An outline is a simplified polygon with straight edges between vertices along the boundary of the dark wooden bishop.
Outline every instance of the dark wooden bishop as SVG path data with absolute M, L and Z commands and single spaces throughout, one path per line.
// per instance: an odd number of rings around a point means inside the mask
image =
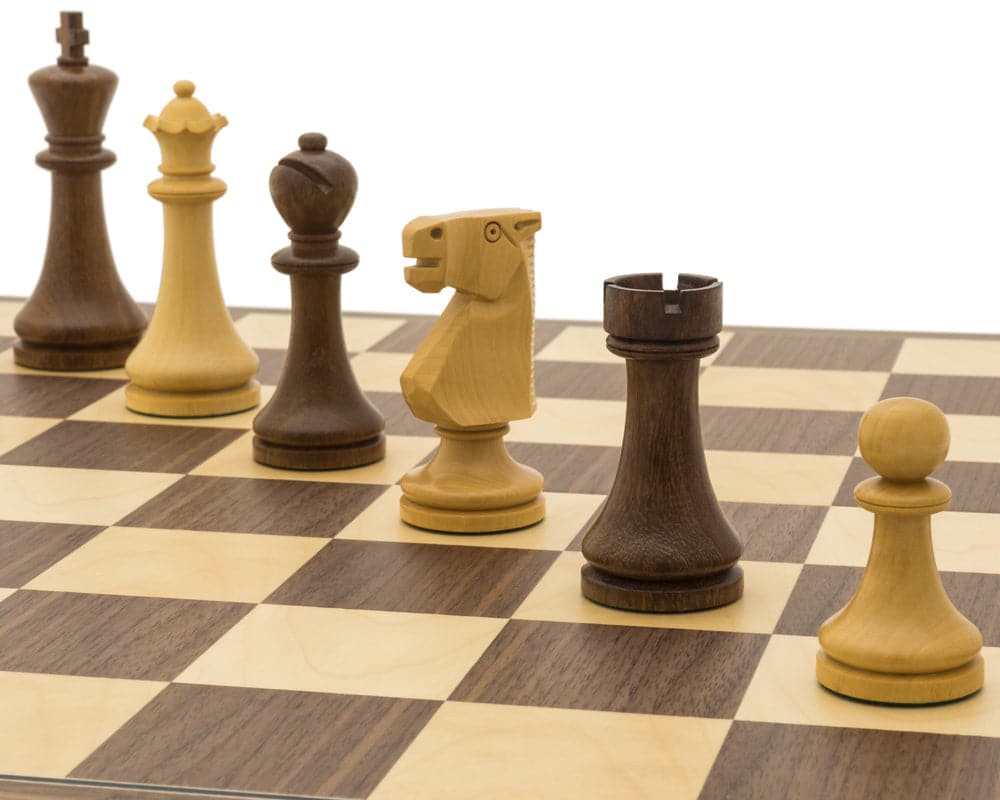
M 115 154 L 102 146 L 102 127 L 119 79 L 111 70 L 89 64 L 83 49 L 90 39 L 79 12 L 63 12 L 56 38 L 63 48 L 56 64 L 33 72 L 28 83 L 46 123 L 48 148 L 36 155 L 37 164 L 53 173 L 49 236 L 41 276 L 30 298 L 15 319 L 14 328 L 20 338 L 14 343 L 14 360 L 23 366 L 56 370 L 84 370 L 122 366 L 146 327 L 145 316 L 129 295 L 117 273 L 108 238 L 101 188 L 101 171 L 115 162 Z
M 741 541 L 722 512 L 709 479 L 701 435 L 698 393 L 700 359 L 718 350 L 722 318 L 722 284 L 713 277 L 680 274 L 677 290 L 664 290 L 661 274 L 634 274 L 607 279 L 604 288 L 604 323 L 609 351 L 627 360 L 627 411 L 620 462 L 611 493 L 585 535 L 581 549 L 588 562 L 582 569 L 582 591 L 587 598 L 608 606 L 641 611 L 676 612 L 709 608 L 733 602 L 742 595 Z
M 273 268 L 290 276 L 292 297 L 291 332 L 286 360 L 274 396 L 254 421 L 254 460 L 274 467 L 311 470 L 354 467 L 380 460 L 385 454 L 384 418 L 363 394 L 352 371 L 345 346 L 340 305 L 341 275 L 355 268 L 360 261 L 357 252 L 339 243 L 340 227 L 352 207 L 357 188 L 357 176 L 349 161 L 326 149 L 327 139 L 320 133 L 306 133 L 299 138 L 299 150 L 281 159 L 270 175 L 270 192 L 276 208 L 289 226 L 291 245 L 272 256 Z

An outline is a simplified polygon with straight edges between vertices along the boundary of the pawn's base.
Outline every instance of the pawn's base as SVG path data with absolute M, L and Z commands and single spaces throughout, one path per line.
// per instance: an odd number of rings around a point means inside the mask
M 582 590 L 585 597 L 599 604 L 621 609 L 646 612 L 684 612 L 708 609 L 729 604 L 739 599 L 743 593 L 743 571 L 739 564 L 719 574 L 687 580 L 667 581 L 648 581 L 618 577 L 602 571 L 587 563 L 581 570 Z
M 269 442 L 256 435 L 253 440 L 253 457 L 255 461 L 268 466 L 284 469 L 303 470 L 323 470 L 344 469 L 358 467 L 376 462 L 384 458 L 386 449 L 386 441 L 383 433 L 374 438 L 341 446 L 319 447 L 296 447 Z
M 248 410 L 258 405 L 260 400 L 260 384 L 255 380 L 250 380 L 245 384 L 235 388 L 217 391 L 188 393 L 159 391 L 144 388 L 130 382 L 125 388 L 126 407 L 135 412 L 154 416 L 173 417 L 200 417 L 226 415 Z
M 816 669 L 818 682 L 829 690 L 853 698 L 875 702 L 912 705 L 944 702 L 967 697 L 982 688 L 984 681 L 984 661 L 981 654 L 960 667 L 940 672 L 919 674 L 881 673 L 851 666 L 832 658 L 821 650 L 817 654 Z
M 453 533 L 493 533 L 512 530 L 529 526 L 541 521 L 545 514 L 545 499 L 541 495 L 530 502 L 506 508 L 469 510 L 437 508 L 420 504 L 405 496 L 400 499 L 400 516 L 403 521 L 416 527 L 434 531 Z
M 106 369 L 122 367 L 141 337 L 137 336 L 131 339 L 103 346 L 88 347 L 30 342 L 20 339 L 16 340 L 13 346 L 14 362 L 21 366 L 34 369 L 54 371 L 80 371 Z

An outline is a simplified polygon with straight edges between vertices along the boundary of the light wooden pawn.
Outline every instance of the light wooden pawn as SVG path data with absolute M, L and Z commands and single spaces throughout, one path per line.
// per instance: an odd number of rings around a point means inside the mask
M 846 606 L 822 625 L 819 632 L 820 651 L 817 656 L 817 676 L 820 683 L 833 691 L 864 700 L 901 704 L 924 704 L 963 698 L 983 687 L 984 663 L 980 653 L 983 641 L 979 630 L 953 606 L 943 587 L 934 559 L 930 517 L 950 505 L 951 491 L 944 483 L 928 477 L 946 458 L 951 438 L 945 415 L 933 404 L 912 397 L 886 399 L 868 410 L 859 427 L 859 445 L 862 456 L 881 477 L 865 480 L 854 489 L 858 505 L 876 514 L 870 558 L 857 591 Z

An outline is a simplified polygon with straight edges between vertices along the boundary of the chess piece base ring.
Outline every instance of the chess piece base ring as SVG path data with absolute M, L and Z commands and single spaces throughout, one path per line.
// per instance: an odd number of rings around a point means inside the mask
M 137 336 L 125 341 L 91 347 L 69 346 L 31 342 L 19 339 L 13 344 L 14 362 L 23 367 L 43 370 L 80 371 L 117 368 L 123 366 L 130 353 L 138 343 L 141 337 Z
M 527 527 L 541 521 L 545 514 L 545 504 L 544 497 L 540 495 L 531 501 L 523 504 L 506 508 L 469 510 L 436 508 L 420 504 L 405 496 L 400 499 L 400 515 L 402 520 L 412 526 L 434 531 L 450 533 L 495 533 Z
M 256 435 L 253 440 L 253 456 L 255 461 L 268 466 L 285 469 L 310 470 L 327 470 L 359 467 L 376 462 L 384 458 L 386 449 L 386 442 L 384 434 L 380 434 L 374 438 L 341 446 L 319 447 L 297 447 L 277 444 L 265 441 Z
M 251 380 L 236 388 L 216 391 L 189 393 L 159 391 L 143 388 L 132 382 L 125 387 L 126 406 L 132 411 L 153 416 L 174 417 L 200 417 L 225 415 L 248 410 L 258 405 L 260 400 L 260 384 L 255 380 Z
M 833 692 L 857 699 L 875 702 L 912 705 L 944 702 L 963 698 L 981 689 L 984 682 L 984 661 L 982 655 L 978 655 L 967 663 L 956 668 L 940 672 L 919 674 L 881 673 L 851 666 L 832 658 L 821 650 L 817 654 L 816 669 L 818 682 Z
M 739 599 L 743 593 L 743 570 L 738 564 L 719 574 L 686 580 L 664 581 L 650 581 L 622 578 L 604 572 L 587 563 L 581 570 L 582 591 L 585 597 L 599 604 L 626 610 L 648 612 L 682 612 L 709 609 L 729 604 Z

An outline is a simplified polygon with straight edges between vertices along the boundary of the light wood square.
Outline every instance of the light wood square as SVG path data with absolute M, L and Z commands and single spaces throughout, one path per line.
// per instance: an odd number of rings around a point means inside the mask
M 13 325 L 15 317 L 23 305 L 23 301 L 10 301 L 4 300 L 0 302 L 0 336 L 12 337 L 16 336 Z
M 515 613 L 514 618 L 546 621 L 753 633 L 769 633 L 773 631 L 802 569 L 800 564 L 742 561 L 745 576 L 744 598 L 734 603 L 717 609 L 679 614 L 653 614 L 618 610 L 591 602 L 582 595 L 580 571 L 586 561 L 580 552 L 563 552 Z
M 1000 377 L 1000 340 L 915 338 L 905 339 L 892 370 L 894 373 L 954 376 L 971 376 Z
M 510 441 L 562 444 L 609 446 L 620 446 L 623 436 L 626 405 L 624 401 L 615 401 L 559 398 L 538 398 L 536 413 L 529 419 L 510 422 L 510 432 L 506 438 Z
M 59 418 L 25 417 L 9 416 L 0 416 L 0 453 L 5 453 L 63 421 Z
M 176 682 L 442 700 L 450 694 L 506 623 L 504 619 L 262 604 L 254 609 L 179 676 Z
M 383 460 L 357 468 L 337 470 L 291 470 L 279 469 L 260 464 L 252 459 L 252 433 L 247 433 L 192 470 L 190 474 L 197 475 L 339 483 L 394 484 L 438 446 L 438 437 L 386 436 L 386 456 Z
M 945 571 L 1000 574 L 1000 560 L 997 555 L 1000 538 L 1000 514 L 946 511 L 933 516 L 932 523 L 935 557 L 939 569 Z M 806 562 L 812 564 L 863 567 L 867 564 L 871 544 L 874 518 L 871 513 L 856 507 L 831 507 L 824 519 Z
M 111 527 L 106 529 L 32 580 L 25 588 L 55 591 L 236 602 L 261 602 L 330 540 L 324 538 Z
M 69 371 L 39 370 L 23 367 L 14 363 L 14 354 L 12 346 L 0 352 L 0 374 L 17 374 L 41 376 L 58 376 L 80 378 L 107 378 L 123 380 L 129 380 L 124 368 Z
M 702 405 L 756 408 L 777 408 L 782 409 L 864 411 L 878 401 L 888 379 L 888 373 L 879 372 L 718 366 L 713 366 L 702 374 L 700 381 L 700 400 Z
M 731 724 L 728 720 L 531 707 L 445 702 L 370 796 L 372 800 L 484 800 L 496 798 L 528 798 L 532 800 L 629 798 L 633 800 L 683 800 L 696 798 Z
M 851 456 L 835 456 L 808 454 L 769 453 L 709 450 L 706 454 L 709 472 L 718 499 L 722 501 L 825 506 L 833 502 L 852 460 Z
M 364 391 L 392 392 L 401 393 L 400 376 L 411 359 L 413 354 L 403 353 L 379 352 L 364 352 L 354 356 L 351 360 L 352 369 L 359 384 Z
M 68 418 L 74 420 L 102 422 L 188 426 L 241 429 L 251 429 L 255 417 L 272 396 L 275 386 L 263 385 L 261 389 L 261 400 L 259 406 L 240 413 L 207 417 L 189 417 L 177 418 L 145 415 L 130 411 L 125 404 L 124 387 L 119 388 L 73 414 Z
M 399 503 L 402 492 L 399 486 L 391 486 L 338 534 L 337 539 L 488 547 L 521 548 L 535 550 L 563 550 L 575 537 L 603 501 L 604 495 L 561 493 L 546 493 L 546 518 L 541 522 L 527 528 L 495 534 L 452 534 L 436 533 L 412 527 L 400 521 Z
M 606 346 L 607 334 L 599 323 L 594 325 L 569 325 L 536 354 L 535 360 L 569 362 L 602 363 L 622 363 L 622 358 L 611 353 Z M 701 360 L 701 365 L 706 366 L 712 363 L 732 338 L 733 332 L 725 331 L 719 334 L 720 346 L 715 353 Z
M 235 324 L 242 337 L 251 347 L 284 350 L 288 348 L 291 316 L 289 312 L 256 312 L 247 314 L 239 319 Z M 359 352 L 367 349 L 396 330 L 404 324 L 405 320 L 399 318 L 343 315 L 343 330 L 348 352 Z
M 995 463 L 1000 461 L 1000 417 L 980 415 L 953 415 L 947 415 L 951 434 L 951 442 L 948 455 L 948 461 L 985 462 Z
M 181 476 L 176 474 L 0 465 L 0 513 L 3 519 L 25 521 L 63 523 L 83 525 L 111 525 L 177 481 Z
M 0 603 L 4 599 L 12 594 L 18 590 L 11 588 L 0 588 Z
M 0 672 L 0 773 L 57 777 L 65 776 L 79 763 L 168 684 L 161 682 L 40 674 Z
M 819 645 L 815 637 L 775 635 L 770 639 L 735 719 L 761 722 L 909 731 L 955 735 L 1000 737 L 1000 686 L 995 679 L 1000 672 L 1000 648 L 983 648 L 987 678 L 984 687 L 978 694 L 958 702 L 928 706 L 888 706 L 858 702 L 827 691 L 816 681 L 815 660 Z

